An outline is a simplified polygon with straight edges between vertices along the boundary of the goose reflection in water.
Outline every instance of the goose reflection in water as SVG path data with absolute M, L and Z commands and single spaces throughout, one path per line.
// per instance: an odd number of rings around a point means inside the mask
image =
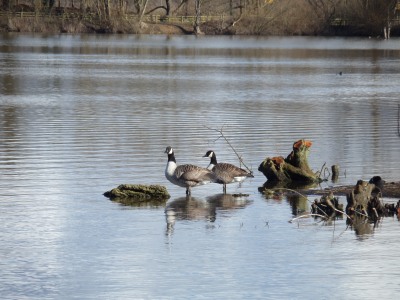
M 252 201 L 248 199 L 248 195 L 217 194 L 206 198 L 205 200 L 190 196 L 178 198 L 167 204 L 165 211 L 167 226 L 167 234 L 170 234 L 173 230 L 176 220 L 204 220 L 212 222 L 216 221 L 217 211 L 227 211 L 246 207 Z

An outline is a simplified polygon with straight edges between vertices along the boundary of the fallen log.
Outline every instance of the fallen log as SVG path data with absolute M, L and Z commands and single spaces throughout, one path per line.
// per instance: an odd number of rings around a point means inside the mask
M 336 186 L 323 189 L 310 189 L 309 187 L 301 188 L 297 191 L 305 195 L 323 195 L 328 193 L 332 191 L 335 195 L 340 196 L 345 196 L 350 193 L 354 189 L 354 185 L 345 185 L 343 186 Z M 385 182 L 381 185 L 381 189 L 382 197 L 387 198 L 385 197 L 396 198 L 400 198 L 400 182 Z
M 103 195 L 111 200 L 127 205 L 131 205 L 147 203 L 157 204 L 157 205 L 165 203 L 170 197 L 170 195 L 165 187 L 160 185 L 153 185 L 131 184 L 122 184 L 118 186 L 118 187 L 104 193 Z
M 308 158 L 309 150 L 313 142 L 302 139 L 297 141 L 293 145 L 293 150 L 285 159 L 281 156 L 269 158 L 268 156 L 260 165 L 258 169 L 261 172 L 267 177 L 269 183 L 284 183 L 289 184 L 293 183 L 304 184 L 312 184 L 321 182 L 320 177 L 310 169 L 308 162 Z

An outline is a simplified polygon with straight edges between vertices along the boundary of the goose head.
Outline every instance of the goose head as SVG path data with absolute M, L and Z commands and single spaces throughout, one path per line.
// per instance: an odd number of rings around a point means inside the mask
M 212 158 L 214 155 L 215 157 L 215 155 L 214 151 L 210 150 L 208 151 L 207 151 L 205 155 L 202 157 L 207 157 Z
M 165 152 L 163 153 L 169 154 L 169 155 L 174 153 L 174 152 L 171 146 L 167 146 Z
M 217 161 L 215 152 L 211 150 L 207 151 L 206 154 L 202 157 L 209 157 L 210 159 L 210 163 L 207 168 L 207 169 L 212 170 L 213 170 L 213 168 L 217 165 Z

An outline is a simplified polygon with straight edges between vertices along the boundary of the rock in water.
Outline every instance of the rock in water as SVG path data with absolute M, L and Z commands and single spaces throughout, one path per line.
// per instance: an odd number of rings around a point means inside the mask
M 130 199 L 129 203 L 139 203 L 155 201 L 160 201 L 160 202 L 168 200 L 170 196 L 165 186 L 157 185 L 152 185 L 130 184 L 122 184 L 118 186 L 118 187 L 104 193 L 103 195 L 109 198 L 114 201 L 121 202 L 126 202 L 127 199 Z M 124 199 L 125 201 L 119 201 Z

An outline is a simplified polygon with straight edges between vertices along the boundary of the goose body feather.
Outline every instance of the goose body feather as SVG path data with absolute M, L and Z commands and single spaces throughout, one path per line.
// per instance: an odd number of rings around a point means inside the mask
M 237 182 L 241 182 L 249 177 L 254 177 L 251 173 L 230 163 L 218 163 L 215 152 L 211 150 L 209 150 L 204 157 L 210 157 L 210 163 L 207 168 L 212 171 L 216 176 L 216 182 L 223 185 L 223 190 L 226 194 L 226 184 Z
M 186 188 L 186 194 L 189 195 L 191 194 L 191 188 L 197 186 L 207 184 L 216 181 L 216 177 L 213 172 L 205 168 L 190 164 L 180 165 L 178 166 L 176 162 L 173 150 L 171 147 L 167 147 L 165 152 L 168 153 L 168 162 L 165 171 L 165 175 L 168 180 L 172 183 L 178 186 Z

